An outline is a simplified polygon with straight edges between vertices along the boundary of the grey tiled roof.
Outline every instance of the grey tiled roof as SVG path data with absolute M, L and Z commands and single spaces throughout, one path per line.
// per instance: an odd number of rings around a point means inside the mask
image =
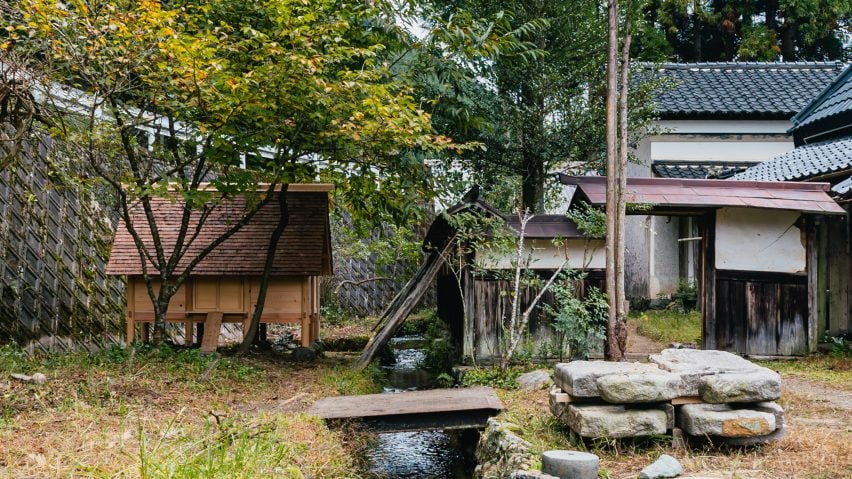
M 843 196 L 852 196 L 852 175 L 850 177 L 832 187 L 832 192 L 838 195 Z
M 827 88 L 818 96 L 811 101 L 805 108 L 792 118 L 793 127 L 792 130 L 794 131 L 806 126 L 825 120 L 829 120 L 843 113 L 852 111 L 852 66 L 850 66 Z
M 695 162 L 673 161 L 657 160 L 652 165 L 652 169 L 658 177 L 667 178 L 696 179 L 719 178 L 726 178 L 734 174 L 744 170 L 749 166 L 755 165 L 754 163 L 732 162 Z
M 836 78 L 844 66 L 837 62 L 819 63 L 697 63 L 663 64 L 657 72 L 664 80 L 664 84 L 657 96 L 657 109 L 661 118 L 697 117 L 702 118 L 734 118 L 753 117 L 787 119 L 792 117 Z
M 835 172 L 847 170 L 852 170 L 852 136 L 804 145 L 768 161 L 759 164 L 741 173 L 735 175 L 734 179 L 743 180 L 788 181 L 802 180 Z

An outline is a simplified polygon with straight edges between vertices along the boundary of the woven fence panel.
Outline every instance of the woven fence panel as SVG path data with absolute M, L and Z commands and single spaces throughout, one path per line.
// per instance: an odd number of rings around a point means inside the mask
M 107 215 L 99 206 L 92 192 L 76 187 L 57 186 L 49 181 L 50 167 L 46 161 L 50 148 L 50 140 L 42 139 L 25 145 L 19 155 L 19 161 L 0 173 L 0 342 L 15 343 L 30 351 L 66 351 L 79 348 L 93 349 L 122 342 L 125 284 L 117 278 L 106 276 L 104 272 L 113 230 Z

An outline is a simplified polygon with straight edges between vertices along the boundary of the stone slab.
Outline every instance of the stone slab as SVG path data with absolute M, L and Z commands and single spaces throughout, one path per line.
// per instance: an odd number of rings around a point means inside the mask
M 733 438 L 721 438 L 722 442 L 730 446 L 742 446 L 742 447 L 766 444 L 783 440 L 789 433 L 787 426 L 782 426 L 771 433 L 764 436 Z
M 698 396 L 702 380 L 705 376 L 726 373 L 748 373 L 760 371 L 769 372 L 772 371 L 755 364 L 735 354 L 723 351 L 711 350 L 679 349 L 666 349 L 657 354 L 649 356 L 649 360 L 664 370 L 681 375 L 681 396 Z
M 775 416 L 776 430 L 785 426 L 784 413 L 784 409 L 780 405 L 773 401 L 768 401 L 748 405 L 747 408 L 753 410 L 772 414 Z
M 765 436 L 775 431 L 776 427 L 774 414 L 746 409 L 733 409 L 725 404 L 691 404 L 681 406 L 679 417 L 679 426 L 688 434 L 694 436 L 715 436 L 729 438 Z
M 573 361 L 568 363 L 559 363 L 554 366 L 554 378 L 556 385 L 569 395 L 576 397 L 600 397 L 597 382 L 598 378 L 614 374 L 649 373 L 665 374 L 657 365 L 642 363 L 596 361 Z
M 567 408 L 560 418 L 563 422 L 577 434 L 583 437 L 592 438 L 619 438 L 645 436 L 665 434 L 667 423 L 666 412 L 662 409 L 628 409 L 623 406 L 611 405 L 594 405 L 568 404 Z
M 753 371 L 742 373 L 724 373 L 702 377 L 699 384 L 699 392 L 703 400 L 709 403 L 748 403 L 777 400 L 781 396 L 781 378 L 777 373 L 765 368 L 760 368 Z
M 612 374 L 599 377 L 596 382 L 600 396 L 609 403 L 618 404 L 647 403 L 669 401 L 681 395 L 681 375 L 672 373 L 666 373 L 658 370 L 651 373 L 647 372 L 622 374 Z

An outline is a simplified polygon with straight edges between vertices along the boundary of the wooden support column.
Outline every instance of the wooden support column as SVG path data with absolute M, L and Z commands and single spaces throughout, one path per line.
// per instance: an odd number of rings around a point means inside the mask
M 701 263 L 701 271 L 700 298 L 702 321 L 702 349 L 716 349 L 716 296 L 715 292 L 716 286 L 715 246 L 716 213 L 715 210 L 706 213 L 701 220 L 702 226 Z
M 301 283 L 301 343 L 303 347 L 307 347 L 312 343 L 311 332 L 311 317 L 309 309 L 309 299 L 310 291 L 309 279 L 308 277 L 304 277 Z
M 189 346 L 193 344 L 194 323 L 191 321 L 186 321 L 184 324 L 185 331 L 184 340 L 184 345 Z
M 133 344 L 135 332 L 134 312 L 133 309 L 135 298 L 134 280 L 131 278 L 127 278 L 126 307 L 126 323 L 127 345 L 129 346 Z
M 315 276 L 310 278 L 311 288 L 310 287 L 311 295 L 311 331 L 312 341 L 320 339 L 321 322 L 320 305 L 320 278 Z
M 207 353 L 211 353 L 216 351 L 220 334 L 223 315 L 223 312 L 209 312 L 205 320 L 205 329 L 201 344 L 201 351 Z
M 820 281 L 825 268 L 823 261 L 825 256 L 820 254 L 824 247 L 819 240 L 825 238 L 825 234 L 820 234 L 824 227 L 818 217 L 811 216 L 805 223 L 807 229 L 806 236 L 806 257 L 808 310 L 807 325 L 807 352 L 813 352 L 817 351 L 818 335 L 820 327 L 821 311 L 824 298 L 824 281 Z

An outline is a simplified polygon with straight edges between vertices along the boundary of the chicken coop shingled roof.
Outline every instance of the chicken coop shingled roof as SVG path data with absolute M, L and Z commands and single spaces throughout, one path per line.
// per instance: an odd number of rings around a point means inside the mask
M 736 62 L 732 63 L 674 63 L 664 64 L 655 71 L 664 81 L 656 96 L 657 110 L 662 119 L 683 118 L 740 118 L 789 119 L 829 85 L 842 70 L 843 65 L 837 62 L 795 63 L 757 63 Z
M 272 271 L 274 276 L 293 275 L 310 275 L 314 276 L 331 274 L 331 261 L 328 198 L 326 192 L 308 191 L 288 191 L 287 196 L 289 221 L 277 248 Z M 218 275 L 250 276 L 262 274 L 269 240 L 279 220 L 278 201 L 274 198 L 258 211 L 251 221 L 217 247 L 193 269 L 192 276 Z M 237 197 L 213 209 L 179 265 L 179 272 L 203 249 L 242 218 L 246 208 L 244 197 Z M 118 226 L 106 274 L 115 275 L 142 275 L 142 268 L 139 254 L 132 237 L 122 219 Z M 166 198 L 154 198 L 151 204 L 166 253 L 173 251 L 183 211 L 182 203 Z M 140 205 L 131 210 L 132 221 L 147 247 L 153 252 L 152 234 Z M 187 237 L 192 235 L 199 218 L 199 212 L 193 212 Z M 148 271 L 154 273 L 153 265 L 149 261 Z

